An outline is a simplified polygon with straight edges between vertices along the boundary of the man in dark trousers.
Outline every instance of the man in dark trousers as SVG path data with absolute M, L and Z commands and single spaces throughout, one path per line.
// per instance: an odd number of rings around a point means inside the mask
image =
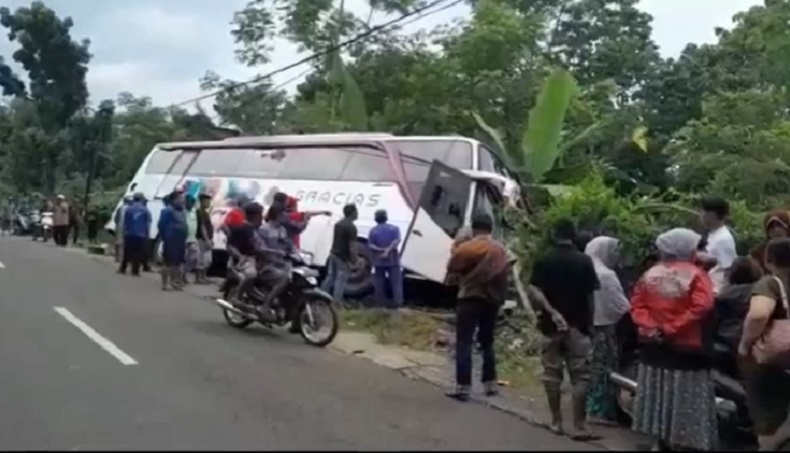
M 471 226 L 473 237 L 456 245 L 447 266 L 447 274 L 454 275 L 459 284 L 456 318 L 456 389 L 446 394 L 450 397 L 462 401 L 469 400 L 472 382 L 472 360 L 475 332 L 481 348 L 483 362 L 481 378 L 486 396 L 495 396 L 498 392 L 498 384 L 494 349 L 495 329 L 500 307 L 504 304 L 507 293 L 510 260 L 505 246 L 492 237 L 493 227 L 493 219 L 486 212 L 473 215 Z
M 145 204 L 145 196 L 141 193 L 136 193 L 133 197 L 132 204 L 126 208 L 124 213 L 123 230 L 124 237 L 123 244 L 123 257 L 118 272 L 125 275 L 127 264 L 132 264 L 132 276 L 139 276 L 141 267 L 145 258 L 145 250 L 149 236 L 152 219 L 150 212 Z
M 586 417 L 586 398 L 590 378 L 591 338 L 593 323 L 593 292 L 599 288 L 599 283 L 592 259 L 578 250 L 576 227 L 570 220 L 563 219 L 556 222 L 553 229 L 553 247 L 546 255 L 539 258 L 533 266 L 529 290 L 530 301 L 535 303 L 538 314 L 538 327 L 544 338 L 542 358 L 544 385 L 552 418 L 550 429 L 558 434 L 564 432 L 561 408 L 561 387 L 566 367 L 573 387 L 573 430 L 571 437 L 578 440 L 587 440 L 598 438 L 587 430 Z
M 359 215 L 355 204 L 348 204 L 343 207 L 344 218 L 335 224 L 330 254 L 327 267 L 327 274 L 321 288 L 326 292 L 332 294 L 335 301 L 339 302 L 343 300 L 350 272 L 351 265 L 356 262 L 358 254 L 357 241 L 357 229 L 354 223 Z

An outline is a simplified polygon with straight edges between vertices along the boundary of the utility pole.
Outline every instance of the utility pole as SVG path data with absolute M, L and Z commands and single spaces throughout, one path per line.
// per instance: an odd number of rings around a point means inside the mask
M 90 159 L 83 200 L 83 210 L 87 211 L 89 206 L 91 190 L 95 176 L 99 150 L 105 151 L 106 146 L 108 146 L 112 125 L 106 123 L 112 120 L 112 111 L 108 111 L 104 108 L 100 107 L 93 119 L 91 126 L 97 129 L 95 134 L 90 134 L 92 143 L 90 147 Z

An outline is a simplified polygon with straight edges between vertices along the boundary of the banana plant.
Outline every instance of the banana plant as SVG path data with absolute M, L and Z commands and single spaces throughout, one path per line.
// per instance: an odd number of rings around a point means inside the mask
M 369 125 L 369 121 L 364 96 L 359 86 L 344 64 L 342 57 L 338 50 L 332 53 L 332 59 L 330 75 L 330 81 L 340 88 L 340 95 L 339 112 L 343 122 L 352 127 L 355 132 L 367 132 Z
M 524 132 L 520 150 L 505 147 L 501 131 L 488 125 L 480 115 L 474 112 L 472 114 L 479 127 L 487 133 L 498 149 L 498 153 L 506 165 L 524 181 L 532 183 L 539 183 L 547 172 L 551 170 L 561 153 L 576 142 L 580 137 L 565 144 L 561 143 L 564 120 L 571 101 L 577 90 L 576 82 L 570 73 L 561 69 L 552 72 L 547 79 L 530 113 Z M 580 135 L 593 133 L 592 127 Z
M 491 139 L 504 163 L 525 183 L 540 186 L 544 176 L 553 169 L 556 163 L 567 150 L 585 142 L 609 125 L 606 120 L 596 122 L 571 139 L 563 139 L 563 128 L 566 114 L 573 98 L 577 93 L 577 83 L 570 73 L 562 69 L 557 69 L 550 74 L 537 98 L 536 103 L 530 112 L 525 128 L 520 149 L 507 148 L 504 143 L 502 132 L 486 123 L 480 115 L 474 112 L 472 114 L 477 124 Z M 647 127 L 637 127 L 629 138 L 642 152 L 647 152 Z M 551 186 L 556 191 L 559 187 Z
M 339 88 L 339 110 L 342 121 L 347 125 L 352 127 L 354 131 L 361 132 L 368 131 L 369 121 L 363 94 L 355 80 L 346 67 L 338 47 L 329 54 L 329 82 L 334 86 Z M 341 30 L 339 25 L 335 30 L 333 38 L 334 43 L 337 47 Z M 345 6 L 345 0 L 341 0 L 339 8 L 339 16 L 342 19 Z M 335 109 L 335 104 L 333 100 L 332 111 L 334 117 Z

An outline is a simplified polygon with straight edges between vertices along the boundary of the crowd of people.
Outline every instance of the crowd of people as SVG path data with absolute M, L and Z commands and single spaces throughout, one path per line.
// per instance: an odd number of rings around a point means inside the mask
M 746 256 L 738 256 L 732 230 L 726 223 L 729 212 L 726 200 L 711 198 L 702 202 L 703 235 L 687 228 L 673 228 L 655 238 L 655 253 L 635 285 L 623 285 L 620 275 L 620 240 L 602 235 L 583 242 L 571 219 L 557 221 L 552 230 L 553 248 L 535 261 L 528 286 L 529 299 L 538 314 L 538 328 L 543 336 L 543 380 L 551 416 L 551 430 L 564 434 L 560 389 L 566 369 L 572 386 L 572 438 L 581 440 L 598 438 L 588 427 L 588 423 L 614 423 L 617 416 L 617 391 L 608 374 L 617 369 L 624 342 L 621 325 L 629 325 L 635 330 L 639 361 L 632 430 L 656 439 L 654 450 L 684 449 L 709 451 L 717 448 L 719 438 L 713 370 L 724 370 L 745 385 L 749 415 L 761 449 L 773 449 L 782 440 L 778 430 L 786 421 L 790 407 L 790 326 L 787 290 L 790 286 L 790 215 L 784 211 L 770 212 L 765 219 L 766 242 Z M 496 395 L 496 369 L 493 344 L 498 308 L 503 304 L 509 258 L 504 246 L 491 237 L 491 219 L 483 214 L 473 218 L 471 235 L 459 235 L 447 268 L 451 282 L 459 286 L 457 315 L 456 388 L 447 395 L 460 400 L 469 399 L 471 387 L 471 357 L 476 329 L 482 354 L 482 379 L 486 395 Z M 633 286 L 629 295 L 623 288 Z
M 570 218 L 557 221 L 552 228 L 552 248 L 534 261 L 527 292 L 542 336 L 543 381 L 555 433 L 564 434 L 561 386 L 567 369 L 572 391 L 571 437 L 582 441 L 596 438 L 588 423 L 614 423 L 618 414 L 617 391 L 608 374 L 618 368 L 624 348 L 623 323 L 634 327 L 639 360 L 632 430 L 656 438 L 655 450 L 682 449 L 714 451 L 719 439 L 713 370 L 722 370 L 744 383 L 753 428 L 762 449 L 769 449 L 790 411 L 790 313 L 787 293 L 790 283 L 790 214 L 780 209 L 765 217 L 766 242 L 746 256 L 738 256 L 733 233 L 727 222 L 729 207 L 723 199 L 706 199 L 702 204 L 702 220 L 706 230 L 701 234 L 686 228 L 673 228 L 655 238 L 655 253 L 634 285 L 624 285 L 620 274 L 621 250 L 619 239 L 602 235 L 583 240 Z M 447 395 L 463 402 L 471 396 L 473 351 L 476 341 L 482 354 L 482 381 L 486 395 L 498 394 L 494 338 L 499 310 L 507 297 L 510 266 L 515 260 L 504 245 L 492 237 L 494 221 L 489 214 L 474 214 L 470 227 L 458 233 L 447 267 L 447 283 L 458 287 L 456 342 L 456 387 Z M 274 315 L 270 308 L 290 280 L 289 256 L 297 252 L 301 234 L 314 216 L 331 216 L 330 211 L 299 212 L 297 199 L 278 192 L 268 209 L 242 195 L 236 197 L 219 230 L 226 236 L 230 266 L 244 276 L 238 291 L 248 291 L 261 282 L 268 288 L 264 300 L 255 307 L 264 315 Z M 209 282 L 205 273 L 212 263 L 215 230 L 210 217 L 212 195 L 191 196 L 178 189 L 166 197 L 156 225 L 162 246 L 161 289 L 181 290 L 191 274 L 197 284 Z M 402 237 L 398 227 L 388 222 L 386 210 L 379 210 L 368 236 L 377 302 L 393 309 L 403 304 L 403 284 L 398 249 Z M 127 197 L 116 213 L 118 272 L 140 275 L 141 270 L 150 270 L 149 242 L 153 218 L 142 193 Z M 349 277 L 358 262 L 357 207 L 351 203 L 343 208 L 343 217 L 335 223 L 323 290 L 343 301 Z M 75 227 L 74 209 L 61 195 L 43 207 L 53 212 L 55 242 L 62 247 Z
M 328 211 L 299 211 L 297 199 L 281 192 L 274 195 L 272 203 L 267 209 L 242 193 L 230 200 L 230 209 L 219 228 L 226 238 L 230 264 L 243 278 L 239 290 L 244 294 L 260 282 L 268 288 L 264 302 L 257 308 L 267 315 L 272 302 L 282 293 L 290 278 L 288 255 L 296 253 L 300 245 L 300 236 L 313 217 L 333 215 Z M 187 282 L 187 276 L 194 275 L 194 283 L 208 283 L 207 270 L 212 266 L 215 230 L 211 218 L 212 194 L 200 193 L 196 198 L 177 189 L 163 199 L 163 207 L 156 226 L 161 243 L 161 281 L 163 290 L 181 290 Z M 403 304 L 403 283 L 398 251 L 401 238 L 399 228 L 388 222 L 387 211 L 381 209 L 375 213 L 376 225 L 369 232 L 369 244 L 374 274 L 375 296 L 380 305 L 392 308 L 399 307 Z M 120 263 L 119 272 L 123 274 L 130 265 L 132 275 L 140 275 L 141 270 L 150 270 L 147 242 L 151 235 L 152 217 L 143 194 L 139 193 L 124 199 L 122 207 L 115 213 L 117 258 Z M 358 214 L 356 205 L 350 204 L 343 207 L 343 218 L 335 223 L 327 271 L 322 287 L 338 301 L 343 301 L 349 276 L 359 257 L 356 222 Z
M 11 198 L 4 200 L 0 206 L 0 235 L 13 234 L 16 228 L 21 228 L 23 225 L 15 225 L 23 216 L 28 223 L 31 212 L 37 211 L 40 219 L 46 215 L 51 215 L 52 225 L 52 238 L 59 247 L 68 245 L 70 236 L 73 244 L 77 244 L 81 231 L 81 226 L 90 220 L 87 213 L 80 206 L 77 200 L 69 200 L 62 194 L 52 198 L 43 199 L 37 208 L 28 200 L 20 200 Z M 35 235 L 41 235 L 41 225 L 24 225 Z M 96 229 L 94 223 L 89 223 L 88 238 L 95 238 Z

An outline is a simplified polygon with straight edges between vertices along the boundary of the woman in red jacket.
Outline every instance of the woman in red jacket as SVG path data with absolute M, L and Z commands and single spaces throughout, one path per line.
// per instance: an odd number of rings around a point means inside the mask
M 714 296 L 712 283 L 707 273 L 694 263 L 695 253 L 701 236 L 691 230 L 677 227 L 659 236 L 655 242 L 662 259 L 645 273 L 635 287 L 631 302 L 631 316 L 637 327 L 642 348 L 637 382 L 638 386 L 635 404 L 633 430 L 659 439 L 656 449 L 679 448 L 707 451 L 715 449 L 718 435 L 714 388 L 711 378 L 711 360 L 703 336 L 703 327 L 713 307 Z

